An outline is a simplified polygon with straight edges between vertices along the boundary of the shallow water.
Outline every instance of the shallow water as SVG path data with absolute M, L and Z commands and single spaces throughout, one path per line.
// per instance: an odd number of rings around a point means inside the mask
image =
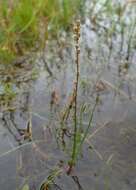
M 89 17 L 86 16 L 85 22 L 82 26 L 81 42 L 80 73 L 80 87 L 78 100 L 80 105 L 85 102 L 92 107 L 95 101 L 95 97 L 99 94 L 100 101 L 96 108 L 94 115 L 92 128 L 90 130 L 84 145 L 83 152 L 70 176 L 66 175 L 67 165 L 66 163 L 69 159 L 68 151 L 71 145 L 64 152 L 62 146 L 57 138 L 57 133 L 60 128 L 60 112 L 66 103 L 73 88 L 74 78 L 74 51 L 72 39 L 62 34 L 62 42 L 66 41 L 66 48 L 61 48 L 56 41 L 52 41 L 46 48 L 45 55 L 47 65 L 37 58 L 37 64 L 30 69 L 29 75 L 25 75 L 30 67 L 18 68 L 14 74 L 9 68 L 8 74 L 11 78 L 11 83 L 16 91 L 16 96 L 0 107 L 1 114 L 0 117 L 0 172 L 0 186 L 2 190 L 17 189 L 21 189 L 24 184 L 29 184 L 31 190 L 37 190 L 50 174 L 53 169 L 60 167 L 63 171 L 61 176 L 55 178 L 55 183 L 50 189 L 90 190 L 135 190 L 136 184 L 136 113 L 136 98 L 135 75 L 135 60 L 136 56 L 133 47 L 128 61 L 130 64 L 128 70 L 124 66 L 126 51 L 127 32 L 125 36 L 124 49 L 121 54 L 119 53 L 120 45 L 120 35 L 115 38 L 111 56 L 109 60 L 109 49 L 103 38 L 99 36 L 99 30 L 94 29 Z M 32 123 L 32 131 L 33 141 L 29 143 L 29 139 L 23 140 L 18 130 L 26 129 L 30 119 Z M 52 108 L 51 106 L 51 95 L 54 90 L 58 98 Z M 88 122 L 89 114 L 85 114 L 84 127 L 86 127 Z M 33 79 L 35 71 L 38 77 Z M 51 72 L 47 72 L 48 65 Z M 65 142 L 70 141 L 67 137 Z M 98 28 L 102 30 L 103 26 Z

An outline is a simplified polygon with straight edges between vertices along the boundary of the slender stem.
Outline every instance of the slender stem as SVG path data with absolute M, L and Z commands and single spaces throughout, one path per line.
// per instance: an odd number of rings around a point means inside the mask
M 77 50 L 79 49 L 76 49 L 76 76 L 75 91 L 75 102 L 74 117 L 74 141 L 73 145 L 72 160 L 72 164 L 74 164 L 75 160 L 76 152 L 77 142 L 76 138 L 77 140 L 77 103 L 78 91 L 79 77 L 79 54 Z
M 75 104 L 74 111 L 74 137 L 73 142 L 72 153 L 71 160 L 69 164 L 69 169 L 67 173 L 70 174 L 71 171 L 73 166 L 75 163 L 76 159 L 77 143 L 77 107 L 78 101 L 77 103 L 78 93 L 79 75 L 79 62 L 80 50 L 79 46 L 80 32 L 80 21 L 77 21 L 75 26 L 74 29 L 75 36 L 74 37 L 76 44 L 75 46 L 76 50 L 76 58 L 75 62 L 76 66 L 76 77 L 75 81 L 74 94 L 74 106 Z

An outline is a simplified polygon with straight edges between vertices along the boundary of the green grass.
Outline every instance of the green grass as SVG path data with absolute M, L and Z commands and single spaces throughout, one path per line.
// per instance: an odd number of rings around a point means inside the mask
M 44 47 L 47 39 L 49 35 L 53 36 L 57 36 L 58 31 L 65 29 L 65 30 L 69 28 L 72 21 L 74 15 L 76 15 L 80 7 L 82 0 L 74 0 L 76 1 L 68 0 L 62 0 L 64 1 L 56 0 L 17 0 L 11 1 L 13 0 L 0 0 L 0 59 L 0 63 L 9 63 L 18 57 L 24 55 L 32 50 L 38 50 Z

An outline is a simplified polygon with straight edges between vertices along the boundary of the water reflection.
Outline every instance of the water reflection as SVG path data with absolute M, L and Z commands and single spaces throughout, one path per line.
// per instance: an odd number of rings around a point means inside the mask
M 81 57 L 81 63 L 80 70 L 81 76 L 79 96 L 79 104 L 86 103 L 92 106 L 96 95 L 99 95 L 100 101 L 95 112 L 93 125 L 84 145 L 83 152 L 76 166 L 70 176 L 66 175 L 66 168 L 69 157 L 67 153 L 69 146 L 64 152 L 59 143 L 57 145 L 57 133 L 60 128 L 60 114 L 63 106 L 65 106 L 73 87 L 74 79 L 74 57 L 70 38 L 69 36 L 64 48 L 63 44 L 54 41 L 46 47 L 45 57 L 37 61 L 39 66 L 36 71 L 31 64 L 27 64 L 23 67 L 15 66 L 0 70 L 0 76 L 1 80 L 0 87 L 0 113 L 1 111 L 0 120 L 0 168 L 2 172 L 0 174 L 0 184 L 3 190 L 16 189 L 21 189 L 23 185 L 28 184 L 31 190 L 42 188 L 41 183 L 47 180 L 51 171 L 59 165 L 62 160 L 65 164 L 59 168 L 63 169 L 63 175 L 56 176 L 50 189 L 69 189 L 90 190 L 90 188 L 99 190 L 108 189 L 114 190 L 125 189 L 135 189 L 136 181 L 136 155 L 135 150 L 136 142 L 135 111 L 136 107 L 135 66 L 135 55 L 133 43 L 130 39 L 128 47 L 127 41 L 133 36 L 129 35 L 129 24 L 125 26 L 126 32 L 120 33 L 120 21 L 114 17 L 115 20 L 109 20 L 108 16 L 102 12 L 101 19 L 91 2 L 92 15 L 87 14 L 86 22 L 82 24 Z M 32 126 L 32 142 L 29 142 L 29 127 Z M 83 121 L 86 128 L 89 115 L 88 113 Z M 33 81 L 35 71 L 39 73 L 38 78 Z M 64 141 L 70 141 L 71 135 Z M 131 32 L 135 29 L 132 23 Z M 68 37 L 62 34 L 62 38 L 66 37 L 66 42 Z M 73 123 L 68 124 L 69 129 Z M 123 14 L 128 16 L 127 12 Z M 113 30 L 111 31 L 111 25 Z

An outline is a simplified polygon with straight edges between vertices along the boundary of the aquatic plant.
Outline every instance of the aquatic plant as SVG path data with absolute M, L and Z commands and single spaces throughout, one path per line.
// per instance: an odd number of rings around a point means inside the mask
M 55 178 L 59 176 L 61 173 L 62 175 L 62 172 L 63 170 L 59 168 L 57 168 L 53 169 L 50 173 L 50 175 L 46 178 L 48 179 L 44 181 L 40 187 L 40 190 L 49 190 L 53 188 L 60 190 L 58 189 L 60 189 L 58 185 L 56 184 L 55 183 Z
M 76 52 L 76 57 L 75 61 L 76 67 L 76 78 L 75 82 L 74 95 L 74 138 L 73 142 L 72 155 L 71 161 L 69 162 L 70 168 L 75 164 L 76 155 L 77 141 L 77 126 L 78 128 L 77 123 L 77 106 L 78 102 L 77 101 L 78 95 L 78 91 L 79 77 L 80 73 L 79 75 L 79 63 L 80 49 L 79 45 L 80 35 L 80 22 L 79 19 L 76 23 L 76 25 L 74 27 L 74 32 L 75 36 L 74 36 Z M 69 171 L 68 172 L 69 174 Z
M 67 174 L 70 174 L 74 165 L 75 165 L 79 155 L 81 153 L 82 147 L 83 144 L 87 136 L 92 123 L 93 117 L 94 112 L 97 104 L 99 100 L 98 96 L 97 98 L 93 108 L 90 113 L 90 116 L 88 124 L 86 129 L 84 131 L 83 126 L 82 119 L 83 115 L 86 110 L 86 105 L 84 104 L 81 108 L 80 113 L 79 115 L 78 113 L 78 105 L 79 107 L 78 100 L 78 91 L 80 72 L 80 34 L 80 20 L 77 20 L 75 25 L 74 27 L 74 31 L 75 49 L 75 55 L 76 53 L 75 60 L 76 69 L 75 76 L 76 78 L 74 84 L 73 97 L 74 103 L 72 100 L 72 104 L 71 107 L 73 106 L 74 111 L 74 115 L 73 117 L 74 121 L 74 125 L 73 140 L 72 151 L 71 158 L 68 163 L 69 167 L 68 166 Z M 78 118 L 78 114 L 79 116 Z
M 72 146 L 67 145 L 70 150 L 70 155 L 68 159 L 68 165 L 67 161 L 63 161 L 66 167 L 62 169 L 60 167 L 53 169 L 51 167 L 51 172 L 44 182 L 42 184 L 40 188 L 43 189 L 59 188 L 55 183 L 55 179 L 63 173 L 61 172 L 67 172 L 67 174 L 72 174 L 72 169 L 76 164 L 81 153 L 85 140 L 88 144 L 90 149 L 96 150 L 91 144 L 89 140 L 99 131 L 102 127 L 98 129 L 94 132 L 89 135 L 90 129 L 92 125 L 94 112 L 98 102 L 99 102 L 99 97 L 97 97 L 91 109 L 87 110 L 87 104 L 85 103 L 80 106 L 80 101 L 78 101 L 79 94 L 80 68 L 80 50 L 79 46 L 80 30 L 80 23 L 78 20 L 74 27 L 75 39 L 76 56 L 75 63 L 75 80 L 73 89 L 71 91 L 71 96 L 63 112 L 61 119 L 61 128 L 62 140 L 65 134 L 69 132 L 67 140 Z M 122 16 L 123 12 L 121 6 L 113 7 L 111 1 L 106 1 L 102 7 L 96 14 L 92 15 L 92 23 L 94 22 L 97 27 L 98 24 L 99 28 L 104 28 L 103 32 L 101 35 L 104 44 L 104 36 L 107 40 L 107 42 L 109 49 L 109 61 L 112 54 L 114 50 L 114 38 L 118 33 L 120 31 L 122 43 L 119 46 L 120 52 L 123 51 L 124 44 L 124 39 L 126 28 L 124 21 L 125 20 Z M 44 13 L 45 17 L 48 17 L 47 21 L 48 30 L 42 35 L 46 38 L 41 45 L 41 47 L 44 47 L 48 35 L 57 35 L 57 31 L 62 28 L 66 29 L 70 28 L 71 19 L 69 15 L 72 14 L 68 12 L 70 7 L 69 2 L 72 3 L 72 1 L 68 1 L 64 0 L 62 2 L 64 13 L 63 11 L 64 16 L 62 20 L 55 17 L 51 19 L 51 16 L 47 16 L 51 14 L 52 8 L 47 9 Z M 27 51 L 28 51 L 33 47 L 37 44 L 34 44 L 41 41 L 37 38 L 34 38 L 34 41 L 30 42 L 30 48 L 29 45 L 29 41 L 22 41 L 21 49 L 18 47 L 18 56 L 21 56 L 25 54 L 25 46 L 29 47 Z M 16 50 L 14 54 L 9 56 L 11 50 L 2 46 L 3 48 L 1 53 L 3 57 L 0 62 L 9 62 L 15 58 L 16 58 Z M 130 55 L 130 51 L 133 44 L 135 25 L 134 21 L 131 26 L 131 32 L 129 33 L 128 48 L 128 53 L 126 59 L 129 59 Z M 58 99 L 57 95 L 55 91 L 53 91 L 51 96 L 51 106 L 58 103 Z M 30 25 L 25 24 L 22 30 L 25 30 L 20 33 L 20 37 L 18 39 L 22 40 L 22 37 L 26 31 L 30 29 L 29 26 L 32 26 L 30 21 Z M 101 17 L 103 20 L 109 19 L 111 21 L 108 27 L 103 26 L 100 19 Z M 9 98 L 13 96 L 12 91 L 12 86 L 6 86 L 5 90 L 9 94 Z M 15 148 L 4 154 L 0 156 L 1 157 L 9 154 L 27 145 L 27 144 Z M 88 123 L 84 125 L 83 118 L 87 111 L 87 118 L 89 115 Z M 116 91 L 123 95 L 124 91 L 120 91 L 110 84 L 109 86 Z M 4 34 L 3 36 L 1 31 L 0 41 L 4 42 Z M 23 190 L 30 189 L 27 184 L 23 186 Z M 72 121 L 72 125 L 70 122 L 70 129 L 66 126 L 69 124 L 69 120 Z M 39 154 L 43 155 L 45 153 L 38 150 L 38 155 Z M 113 19 L 118 15 L 119 20 L 117 21 Z M 33 146 L 34 140 L 32 142 L 27 143 Z M 49 7 L 52 6 L 52 1 L 49 2 Z M 34 146 L 36 150 L 37 151 L 39 146 Z M 85 87 L 86 84 L 85 82 L 81 84 Z M 31 136 L 31 130 L 27 133 Z M 120 27 L 118 32 L 117 23 Z M 107 162 L 109 162 L 112 157 L 110 157 Z M 40 47 L 36 46 L 39 51 Z M 102 55 L 98 56 L 98 60 Z M 63 140 L 60 142 L 65 143 Z M 58 15 L 55 12 L 54 15 Z M 60 127 L 57 125 L 57 129 Z M 97 1 L 95 0 L 96 5 Z M 101 158 L 101 155 L 98 156 Z M 96 49 L 93 50 L 96 51 Z
M 91 22 L 91 27 L 95 32 L 97 36 L 98 42 L 97 48 L 99 49 L 99 53 L 97 50 L 97 55 L 98 59 L 105 56 L 105 58 L 102 62 L 106 62 L 109 67 L 111 66 L 112 68 L 113 57 L 118 57 L 118 61 L 127 63 L 128 68 L 129 67 L 131 61 L 134 54 L 133 55 L 132 47 L 135 47 L 135 32 L 136 26 L 135 22 L 136 14 L 135 16 L 136 10 L 135 1 L 119 1 L 97 0 L 99 1 L 93 0 L 90 4 L 89 12 L 87 12 Z M 91 47 L 92 52 L 91 53 L 92 55 L 96 54 L 96 45 L 95 43 L 95 48 Z M 103 49 L 102 45 L 105 45 L 105 48 Z M 106 53 L 102 53 L 105 51 L 106 49 Z M 108 55 L 107 57 L 107 53 L 108 51 Z
M 29 187 L 26 183 L 21 190 L 29 190 Z

